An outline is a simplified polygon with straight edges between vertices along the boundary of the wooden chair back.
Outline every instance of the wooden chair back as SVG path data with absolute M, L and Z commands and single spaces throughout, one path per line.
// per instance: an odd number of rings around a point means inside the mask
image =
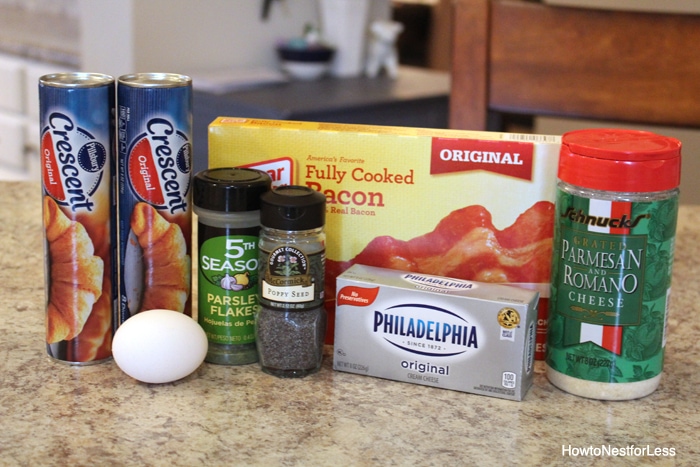
M 498 114 L 545 115 L 700 128 L 700 15 L 664 14 L 557 7 L 537 2 L 512 0 L 454 0 L 451 77 L 450 124 L 451 128 L 500 130 Z

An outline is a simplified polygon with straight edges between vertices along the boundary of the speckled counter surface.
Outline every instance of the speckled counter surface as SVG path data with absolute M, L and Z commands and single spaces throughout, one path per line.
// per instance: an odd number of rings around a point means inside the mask
M 74 368 L 51 360 L 44 351 L 43 262 L 39 184 L 0 182 L 0 426 L 0 465 L 181 465 L 185 466 L 254 465 L 478 465 L 482 466 L 511 465 L 700 465 L 700 371 L 699 268 L 700 246 L 700 207 L 682 207 L 678 235 L 672 307 L 669 322 L 665 371 L 658 391 L 642 400 L 623 402 L 601 402 L 568 395 L 551 386 L 539 367 L 534 386 L 521 403 L 332 371 L 329 346 L 321 372 L 301 380 L 283 380 L 261 373 L 257 366 L 223 367 L 204 363 L 193 375 L 172 384 L 144 385 L 129 378 L 112 362 Z M 576 456 L 563 455 L 563 448 L 599 447 L 673 449 L 676 456 L 614 457 Z

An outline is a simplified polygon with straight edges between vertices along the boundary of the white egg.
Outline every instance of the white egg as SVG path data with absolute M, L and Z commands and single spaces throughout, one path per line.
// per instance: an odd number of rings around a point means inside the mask
M 197 369 L 205 359 L 208 347 L 207 337 L 200 325 L 192 318 L 176 311 L 156 309 L 138 313 L 121 324 L 114 336 L 112 346 L 113 358 L 119 368 L 134 379 L 147 383 L 167 383 L 186 377 Z

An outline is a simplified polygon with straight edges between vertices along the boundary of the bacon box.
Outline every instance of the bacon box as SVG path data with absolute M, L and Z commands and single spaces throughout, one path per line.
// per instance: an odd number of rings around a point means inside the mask
M 209 167 L 244 166 L 265 170 L 273 177 L 273 185 L 294 184 L 306 185 L 324 193 L 327 198 L 326 298 L 329 315 L 328 344 L 333 342 L 334 305 L 336 277 L 355 263 L 474 281 L 514 284 L 540 292 L 537 358 L 544 358 L 552 244 L 554 202 L 560 138 L 556 136 L 271 120 L 219 117 L 209 125 Z

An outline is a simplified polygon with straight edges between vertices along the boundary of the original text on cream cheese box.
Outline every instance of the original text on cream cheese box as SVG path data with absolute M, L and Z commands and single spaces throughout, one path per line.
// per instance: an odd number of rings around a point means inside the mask
M 336 315 L 333 366 L 335 370 L 519 401 L 523 399 L 532 384 L 534 371 L 538 292 L 505 285 L 469 281 L 355 264 L 337 278 Z

